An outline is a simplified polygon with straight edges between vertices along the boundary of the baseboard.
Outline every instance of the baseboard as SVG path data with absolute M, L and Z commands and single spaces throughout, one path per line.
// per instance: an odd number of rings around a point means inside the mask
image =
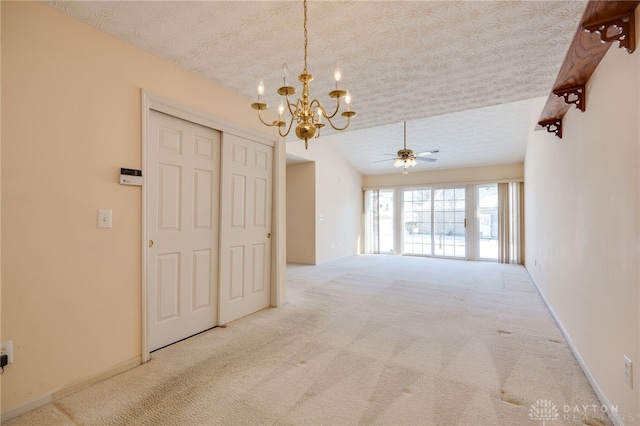
M 607 413 L 612 422 L 617 426 L 624 426 L 624 422 L 623 422 L 614 406 L 610 402 L 601 388 L 574 344 L 570 336 L 547 299 L 529 272 L 525 266 L 525 268 L 531 281 L 534 285 L 538 293 L 541 297 L 543 301 L 566 340 L 569 347 L 594 390 L 598 398 L 603 405 L 607 407 Z
M 48 393 L 5 412 L 2 412 L 0 422 L 0 424 L 26 413 L 30 411 L 43 406 L 92 385 L 100 382 L 124 372 L 141 364 L 143 359 L 140 355 L 88 378 L 81 380 L 64 387 Z
M 358 254 L 352 253 L 350 254 L 346 254 L 326 259 L 320 261 L 316 261 L 315 265 L 319 265 L 339 260 L 348 258 L 354 256 L 358 256 Z

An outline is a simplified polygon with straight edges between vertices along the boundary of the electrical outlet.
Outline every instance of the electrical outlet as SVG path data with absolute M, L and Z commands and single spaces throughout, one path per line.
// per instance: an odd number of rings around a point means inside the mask
M 629 387 L 633 388 L 632 378 L 633 370 L 633 365 L 631 360 L 625 354 L 624 357 L 624 371 L 625 381 L 629 386 Z
M 2 342 L 0 345 L 0 354 L 5 354 L 7 355 L 7 359 L 9 364 L 13 362 L 13 358 L 12 341 L 8 341 L 6 342 Z

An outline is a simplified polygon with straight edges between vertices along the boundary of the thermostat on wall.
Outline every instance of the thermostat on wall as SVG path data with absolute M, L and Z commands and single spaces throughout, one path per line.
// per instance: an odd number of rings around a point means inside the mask
M 142 171 L 136 169 L 120 168 L 120 184 L 127 185 L 142 186 L 143 182 Z

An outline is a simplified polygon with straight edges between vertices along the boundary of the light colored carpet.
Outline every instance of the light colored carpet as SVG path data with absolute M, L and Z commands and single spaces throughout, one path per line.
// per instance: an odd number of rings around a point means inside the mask
M 288 304 L 281 308 L 265 310 L 153 353 L 150 362 L 8 422 L 8 426 L 27 425 L 452 425 L 540 425 L 545 418 L 531 408 L 541 400 L 557 409 L 550 425 L 600 425 L 611 424 L 603 413 L 585 413 L 568 417 L 563 412 L 563 406 L 601 405 L 522 266 L 411 257 L 365 255 L 347 258 L 315 266 L 290 265 L 288 269 Z

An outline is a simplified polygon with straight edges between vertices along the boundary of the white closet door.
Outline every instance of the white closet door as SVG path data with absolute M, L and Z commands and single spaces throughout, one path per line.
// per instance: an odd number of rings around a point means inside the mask
M 222 145 L 222 196 L 221 223 L 220 290 L 220 323 L 224 324 L 270 306 L 271 225 L 272 205 L 272 168 L 273 148 L 241 137 L 224 133 Z
M 155 111 L 150 111 L 148 134 L 146 183 L 147 191 L 149 249 L 148 254 L 148 301 L 149 347 L 151 351 L 167 345 L 217 325 L 218 313 L 217 293 L 219 230 L 220 132 Z

